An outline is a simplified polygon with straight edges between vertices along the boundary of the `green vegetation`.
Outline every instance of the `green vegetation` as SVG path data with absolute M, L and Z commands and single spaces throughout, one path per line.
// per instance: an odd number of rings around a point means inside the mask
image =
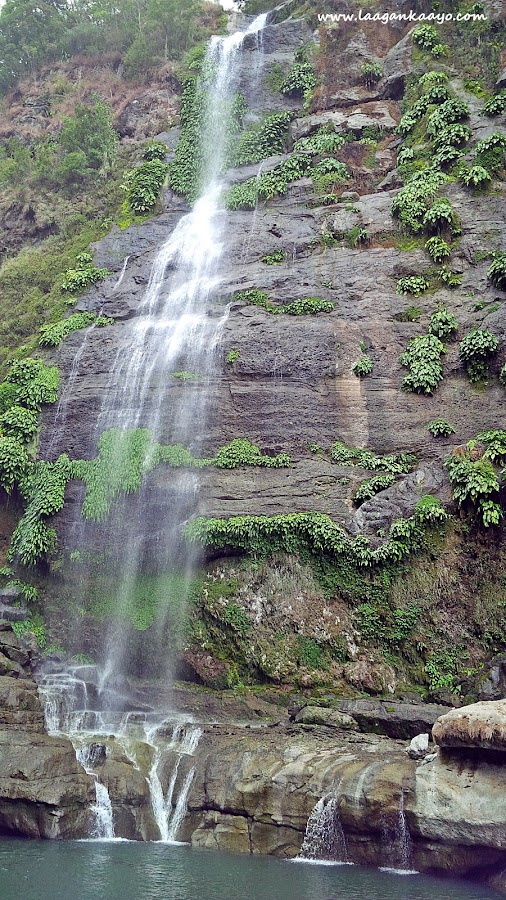
M 445 307 L 440 307 L 432 314 L 430 320 L 428 328 L 429 333 L 441 339 L 453 340 L 458 330 L 458 323 L 456 317 Z
M 397 283 L 396 288 L 396 293 L 403 294 L 411 294 L 415 296 L 419 295 L 428 289 L 429 283 L 425 277 L 413 275 L 400 278 Z
M 448 48 L 440 42 L 438 31 L 434 26 L 427 24 L 419 24 L 413 31 L 412 38 L 415 45 L 428 53 L 433 57 L 437 58 L 445 54 Z
M 75 294 L 83 292 L 89 286 L 106 277 L 110 274 L 108 270 L 104 268 L 97 268 L 92 263 L 92 255 L 88 252 L 81 252 L 76 257 L 76 268 L 71 268 L 66 270 L 60 284 L 61 290 L 70 294 Z
M 492 255 L 493 261 L 487 273 L 487 278 L 496 288 L 506 291 L 506 252 L 494 252 Z
M 313 90 L 317 84 L 318 80 L 305 48 L 301 48 L 295 52 L 295 61 L 281 85 L 280 89 L 281 93 L 290 96 L 299 97 L 303 98 L 306 105 L 309 103 Z
M 436 389 L 443 376 L 441 357 L 445 352 L 445 348 L 442 342 L 434 334 L 418 335 L 409 342 L 407 350 L 400 357 L 401 364 L 409 369 L 409 374 L 404 377 L 402 384 L 403 390 L 431 395 Z
M 474 328 L 463 338 L 459 345 L 459 350 L 460 356 L 465 365 L 470 382 L 486 381 L 488 376 L 488 364 L 490 360 L 497 352 L 499 348 L 499 339 L 489 331 L 484 329 Z
M 25 504 L 25 511 L 13 535 L 10 553 L 12 558 L 18 558 L 23 565 L 30 566 L 56 549 L 56 534 L 47 524 L 47 519 L 63 508 L 66 486 L 69 481 L 75 479 L 83 481 L 87 488 L 82 509 L 83 518 L 93 521 L 103 521 L 108 515 L 112 502 L 121 495 L 137 492 L 145 476 L 162 463 L 175 467 L 202 467 L 214 465 L 220 468 L 235 468 L 241 466 L 281 467 L 290 465 L 290 458 L 285 452 L 272 456 L 262 454 L 258 447 L 243 439 L 237 439 L 219 450 L 213 458 L 196 458 L 182 445 L 161 445 L 154 442 L 149 429 L 139 428 L 129 430 L 111 429 L 101 435 L 98 446 L 98 455 L 92 460 L 70 460 L 64 453 L 53 463 L 40 461 L 34 464 L 22 443 L 16 438 L 5 435 L 0 438 L 0 483 L 8 493 L 17 486 Z M 27 423 L 26 418 L 21 420 L 21 431 L 30 437 L 33 432 L 31 421 Z M 20 432 L 15 410 L 12 427 Z
M 383 74 L 383 70 L 381 64 L 377 63 L 364 63 L 360 68 L 360 74 L 362 82 L 367 86 L 370 87 L 377 83 L 381 78 Z
M 270 456 L 262 454 L 259 448 L 245 439 L 235 439 L 228 446 L 219 449 L 211 463 L 219 468 L 236 468 L 241 466 L 286 467 L 290 466 L 291 462 L 290 457 L 285 453 L 281 453 L 274 456 Z
M 268 115 L 257 125 L 243 131 L 240 135 L 238 141 L 232 145 L 229 154 L 228 163 L 232 166 L 240 166 L 255 163 L 272 156 L 283 154 L 286 150 L 288 135 L 288 128 L 291 117 L 287 112 Z
M 227 357 L 227 363 L 232 365 L 233 364 L 238 360 L 240 355 L 240 351 L 236 349 L 232 349 L 228 352 Z
M 92 326 L 101 327 L 113 324 L 114 320 L 101 316 L 97 316 L 91 313 L 84 312 L 82 313 L 76 313 L 59 322 L 42 327 L 39 343 L 41 347 L 56 347 L 71 333 L 77 330 Z
M 476 158 L 477 164 L 484 167 L 488 172 L 493 173 L 499 172 L 505 168 L 506 135 L 497 132 L 492 135 L 478 142 L 475 148 Z
M 432 436 L 436 438 L 440 436 L 447 437 L 456 432 L 451 424 L 446 420 L 441 418 L 430 421 L 428 425 L 428 430 Z
M 245 290 L 247 291 L 237 292 L 234 296 L 234 300 L 249 303 L 260 307 L 272 314 L 305 315 L 310 315 L 322 312 L 329 313 L 334 310 L 334 305 L 331 301 L 327 301 L 320 298 L 305 298 L 293 301 L 290 303 L 277 306 L 271 303 L 268 298 L 269 296 L 266 292 L 257 289 Z
M 439 237 L 435 236 L 429 238 L 425 244 L 425 249 L 431 258 L 436 263 L 441 263 L 450 257 L 450 248 L 446 242 L 446 241 Z
M 282 264 L 285 260 L 285 251 L 281 248 L 274 250 L 271 254 L 264 255 L 261 260 L 264 264 L 269 265 L 275 265 Z
M 455 451 L 446 462 L 449 477 L 452 487 L 452 496 L 458 507 L 471 514 L 476 515 L 484 526 L 498 525 L 503 515 L 498 499 L 500 487 L 497 473 L 491 460 L 486 453 L 481 456 L 476 451 L 476 441 L 470 441 L 463 453 Z
M 320 513 L 298 513 L 275 516 L 246 516 L 227 519 L 194 519 L 185 527 L 185 535 L 188 540 L 216 549 L 228 548 L 262 558 L 277 552 L 296 553 L 313 553 L 325 557 L 342 557 L 359 568 L 367 568 L 399 561 L 422 546 L 424 531 L 427 526 L 445 520 L 447 514 L 437 500 L 435 505 L 425 506 L 419 501 L 411 518 L 396 520 L 390 527 L 388 541 L 372 550 L 366 537 L 350 538 L 344 530 L 327 516 Z
M 135 215 L 144 215 L 155 208 L 161 188 L 165 180 L 169 168 L 166 163 L 155 157 L 144 162 L 140 165 L 126 173 L 124 183 L 130 208 Z
M 364 353 L 360 358 L 354 365 L 352 369 L 353 374 L 360 378 L 365 377 L 371 374 L 373 370 L 373 364 L 371 359 L 369 355 Z
M 483 108 L 483 113 L 487 116 L 491 117 L 502 114 L 506 111 L 506 90 L 502 90 L 488 99 Z
M 474 165 L 470 167 L 462 167 L 460 173 L 459 177 L 464 186 L 473 188 L 476 190 L 480 190 L 487 186 L 491 180 L 491 175 L 482 165 Z
M 396 479 L 395 475 L 390 473 L 379 475 L 374 476 L 370 479 L 363 481 L 357 491 L 354 498 L 354 503 L 359 504 L 370 499 L 378 493 L 394 484 Z
M 152 140 L 147 143 L 142 152 L 142 158 L 147 161 L 158 160 L 165 161 L 168 150 L 167 145 L 161 141 Z
M 390 454 L 383 456 L 378 456 L 369 449 L 349 448 L 341 441 L 336 441 L 333 445 L 331 451 L 331 458 L 334 463 L 344 466 L 357 466 L 371 470 L 377 470 L 396 475 L 410 472 L 415 462 L 415 457 L 408 453 Z
M 5 93 L 20 76 L 33 71 L 41 64 L 67 59 L 74 54 L 96 55 L 113 53 L 119 55 L 128 77 L 145 77 L 146 72 L 180 56 L 192 42 L 207 34 L 206 21 L 216 21 L 219 10 L 213 18 L 200 0 L 148 0 L 140 5 L 126 0 L 120 8 L 109 3 L 89 3 L 77 0 L 70 6 L 57 0 L 44 0 L 37 8 L 23 0 L 11 0 L 2 8 L 0 22 L 0 90 Z

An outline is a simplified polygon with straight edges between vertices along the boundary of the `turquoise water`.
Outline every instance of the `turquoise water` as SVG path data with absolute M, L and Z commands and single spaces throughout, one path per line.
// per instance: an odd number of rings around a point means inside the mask
M 500 895 L 483 887 L 466 882 L 441 880 L 417 875 L 404 876 L 352 866 L 327 865 L 283 861 L 272 858 L 193 850 L 189 847 L 129 842 L 114 843 L 96 842 L 47 842 L 4 839 L 0 841 L 0 900 L 373 900 L 496 900 Z

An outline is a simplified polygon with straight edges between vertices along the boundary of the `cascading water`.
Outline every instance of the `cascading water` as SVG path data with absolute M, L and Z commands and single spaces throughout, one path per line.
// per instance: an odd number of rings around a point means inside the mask
M 156 444 L 181 444 L 197 456 L 208 410 L 212 377 L 216 370 L 215 353 L 227 314 L 226 307 L 212 307 L 220 277 L 220 265 L 224 258 L 226 213 L 223 204 L 223 177 L 229 137 L 224 116 L 237 89 L 238 57 L 245 35 L 260 35 L 268 16 L 262 14 L 244 31 L 210 40 L 204 65 L 206 105 L 202 134 L 201 194 L 191 212 L 181 218 L 156 255 L 145 294 L 134 318 L 121 325 L 122 335 L 109 377 L 103 388 L 103 401 L 95 432 L 96 443 L 108 431 L 110 470 L 126 468 L 139 441 L 148 452 L 143 464 L 146 472 Z M 194 551 L 180 541 L 181 525 L 195 512 L 199 489 L 198 469 L 172 468 L 163 509 L 151 510 L 143 490 L 127 499 L 116 496 L 103 534 L 107 550 L 107 581 L 99 585 L 100 596 L 108 595 L 110 625 L 105 628 L 102 656 L 97 666 L 74 667 L 42 676 L 41 688 L 49 731 L 69 735 L 86 770 L 94 777 L 96 786 L 95 837 L 114 837 L 112 805 L 88 751 L 95 735 L 114 735 L 128 754 L 130 719 L 123 711 L 137 708 L 128 695 L 127 675 L 133 670 L 167 680 L 167 612 L 174 606 L 184 607 L 195 562 Z M 174 735 L 169 747 L 176 759 L 165 792 L 159 775 L 163 753 L 156 732 L 167 713 L 161 714 L 147 713 L 138 738 L 153 749 L 153 764 L 145 775 L 161 840 L 175 840 L 185 812 L 195 769 L 190 767 L 180 778 L 177 798 L 175 790 L 182 759 L 193 754 L 201 732 L 195 727 Z M 152 644 L 132 665 L 128 629 L 122 625 L 135 608 L 140 577 L 152 571 L 164 575 L 155 605 L 159 606 Z M 83 608 L 97 584 L 97 554 L 87 548 L 91 526 L 77 512 L 70 530 L 74 558 L 79 560 L 74 601 Z M 157 517 L 158 539 L 146 541 L 143 528 L 149 515 Z M 129 270 L 126 258 L 114 290 L 118 290 Z M 172 375 L 188 374 L 182 391 Z M 77 376 L 82 353 L 77 353 L 73 374 Z
M 322 860 L 347 863 L 348 857 L 345 837 L 339 814 L 338 802 L 336 797 L 329 797 L 318 800 L 309 817 L 303 842 L 300 853 L 298 858 L 310 860 Z

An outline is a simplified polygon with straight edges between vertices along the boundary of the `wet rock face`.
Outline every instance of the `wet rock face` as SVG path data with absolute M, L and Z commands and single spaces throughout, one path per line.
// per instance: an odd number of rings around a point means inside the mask
M 43 712 L 36 685 L 31 676 L 32 664 L 38 660 L 37 648 L 31 645 L 28 634 L 19 640 L 5 622 L 0 629 L 0 833 L 8 833 L 37 838 L 85 838 L 90 832 L 91 821 L 90 804 L 95 798 L 94 783 L 77 761 L 73 746 L 67 738 L 50 736 L 45 732 Z

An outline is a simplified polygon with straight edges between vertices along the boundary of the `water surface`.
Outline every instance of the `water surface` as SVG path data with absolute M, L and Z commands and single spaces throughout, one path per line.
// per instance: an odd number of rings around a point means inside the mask
M 479 885 L 461 881 L 436 879 L 418 875 L 405 876 L 347 865 L 328 865 L 283 861 L 275 858 L 194 850 L 189 847 L 137 842 L 49 842 L 0 839 L 0 900 L 373 900 L 498 900 L 499 894 Z

